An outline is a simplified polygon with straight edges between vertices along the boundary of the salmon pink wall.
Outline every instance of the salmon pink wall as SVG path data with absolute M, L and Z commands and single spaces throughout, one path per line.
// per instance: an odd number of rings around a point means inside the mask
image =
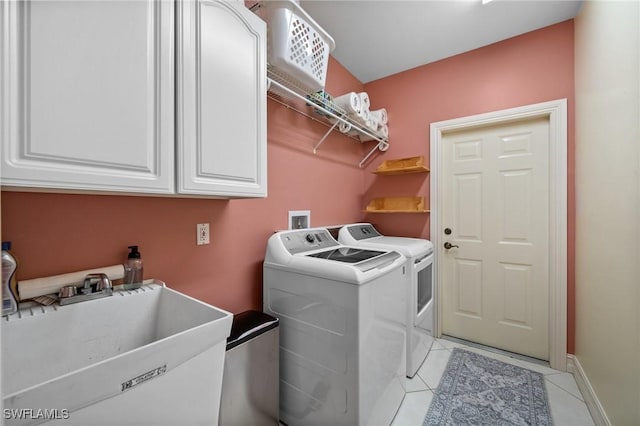
M 385 159 L 422 155 L 429 161 L 429 124 L 437 121 L 567 97 L 569 108 L 568 151 L 569 262 L 568 267 L 568 351 L 574 353 L 574 235 L 575 217 L 574 194 L 574 146 L 573 21 L 568 21 L 363 85 L 337 62 L 331 59 L 327 81 L 327 91 L 334 94 L 364 90 L 370 94 L 373 109 L 385 107 L 389 113 L 391 146 L 388 152 L 374 156 L 363 171 L 356 165 L 372 145 L 355 143 L 338 134 L 332 134 L 314 156 L 311 149 L 327 129 L 271 100 L 268 104 L 268 165 L 269 195 L 267 199 L 249 200 L 212 200 L 90 195 L 69 195 L 2 192 L 2 238 L 13 241 L 15 251 L 21 263 L 17 279 L 32 278 L 122 262 L 128 245 L 140 244 L 145 264 L 145 276 L 162 279 L 171 287 L 233 312 L 261 307 L 261 267 L 267 238 L 275 230 L 287 227 L 287 210 L 311 210 L 312 226 L 329 225 L 363 220 L 361 210 L 372 197 L 424 195 L 429 200 L 429 175 L 416 175 L 379 177 L 368 173 Z M 383 233 L 429 238 L 429 214 L 373 215 L 363 217 L 378 226 Z M 207 246 L 195 246 L 195 224 L 210 222 L 212 242 Z
M 288 210 L 311 210 L 311 225 L 329 225 L 360 220 L 363 174 L 358 166 L 363 150 L 361 146 L 338 134 L 331 135 L 314 156 L 312 148 L 327 129 L 271 100 L 268 104 L 268 198 L 249 200 L 219 200 L 100 195 L 80 195 L 12 192 L 2 191 L 2 240 L 11 240 L 20 264 L 16 277 L 21 280 L 122 263 L 126 257 L 128 245 L 139 244 L 144 262 L 145 277 L 162 279 L 170 287 L 235 313 L 248 309 L 261 309 L 262 289 L 262 267 L 267 239 L 275 230 L 287 228 Z M 334 92 L 361 91 L 363 85 L 338 63 L 331 60 L 327 80 L 327 89 Z M 211 245 L 196 246 L 196 223 L 210 222 Z
M 365 88 L 371 99 L 371 110 L 384 107 L 388 110 L 391 148 L 366 166 L 368 170 L 375 169 L 381 160 L 421 155 L 429 162 L 429 124 L 434 122 L 563 98 L 568 99 L 568 274 L 568 351 L 574 353 L 575 284 L 574 269 L 575 250 L 574 157 L 574 50 L 573 21 L 567 21 L 546 28 L 366 84 Z M 365 199 L 384 196 L 402 196 L 423 195 L 429 200 L 429 179 L 428 175 L 380 176 L 365 173 Z M 382 233 L 429 238 L 430 226 L 428 215 L 414 214 L 396 215 L 369 215 L 366 220 L 375 221 Z

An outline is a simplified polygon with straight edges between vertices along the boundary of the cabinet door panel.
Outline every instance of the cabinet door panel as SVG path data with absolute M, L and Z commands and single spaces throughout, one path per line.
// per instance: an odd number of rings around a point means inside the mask
M 223 196 L 266 196 L 266 149 L 265 34 L 265 24 L 240 4 L 221 1 L 201 0 L 196 2 L 188 1 L 181 3 L 180 56 L 182 61 L 178 71 L 179 91 L 178 146 L 179 192 L 187 194 L 211 194 Z
M 10 17 L 8 60 L 10 67 L 2 78 L 11 80 L 9 99 L 3 101 L 3 107 L 11 111 L 14 130 L 3 147 L 3 186 L 32 186 L 53 189 L 68 189 L 163 193 L 173 192 L 174 161 L 173 120 L 174 88 L 173 59 L 173 3 L 169 1 L 33 1 L 13 2 L 3 8 Z

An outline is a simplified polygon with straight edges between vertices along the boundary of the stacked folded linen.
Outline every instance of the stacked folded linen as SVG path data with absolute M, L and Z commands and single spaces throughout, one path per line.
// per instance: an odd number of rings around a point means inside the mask
M 377 110 L 371 111 L 371 115 L 377 119 L 381 126 L 388 123 L 388 117 L 387 112 L 385 108 L 382 108 Z
M 372 125 L 370 128 L 376 136 L 380 137 L 385 139 L 388 138 L 388 116 L 386 108 L 381 108 L 381 109 L 370 111 L 370 120 L 372 121 Z M 361 141 L 366 141 L 373 140 L 373 138 L 368 136 L 364 136 L 360 137 Z
M 372 128 L 372 123 L 370 115 L 370 112 L 368 108 L 365 109 L 363 103 L 363 108 L 360 113 L 358 117 L 354 119 L 363 126 L 368 128 Z
M 363 107 L 363 109 L 365 109 L 369 110 L 370 106 L 370 100 L 368 94 L 365 92 L 361 92 L 358 94 L 361 100 L 361 103 Z
M 351 122 L 361 126 L 364 129 L 379 137 L 387 139 L 388 135 L 388 115 L 385 108 L 378 109 L 373 111 L 370 110 L 370 99 L 367 92 L 350 92 L 333 98 L 333 104 L 343 110 L 347 117 Z M 340 123 L 339 130 L 350 135 L 360 135 L 361 141 L 373 140 L 372 137 L 363 135 L 351 126 L 344 123 Z
M 347 115 L 352 116 L 356 116 L 360 114 L 362 107 L 361 100 L 359 96 L 354 92 L 349 92 L 349 93 L 333 98 L 333 103 L 337 106 L 343 109 Z
M 381 126 L 373 133 L 377 136 L 384 139 L 387 139 L 389 134 L 388 126 L 386 124 Z M 374 140 L 374 138 L 367 135 L 361 135 L 360 138 L 361 141 L 369 141 Z
M 367 128 L 366 129 L 376 136 L 384 139 L 388 139 L 388 117 L 387 110 L 384 108 L 371 111 L 367 109 L 367 120 L 363 121 L 358 122 Z M 365 135 L 360 135 L 360 141 L 369 141 L 374 139 L 373 137 Z M 360 96 L 364 107 L 365 104 L 370 105 L 368 95 L 366 97 Z

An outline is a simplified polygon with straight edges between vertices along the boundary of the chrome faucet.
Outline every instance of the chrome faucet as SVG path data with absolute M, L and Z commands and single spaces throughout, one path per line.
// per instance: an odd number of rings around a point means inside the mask
M 106 274 L 102 273 L 97 273 L 95 274 L 88 274 L 84 280 L 82 286 L 77 287 L 73 285 L 62 287 L 59 292 L 59 305 L 64 305 L 111 296 L 113 292 L 112 284 Z

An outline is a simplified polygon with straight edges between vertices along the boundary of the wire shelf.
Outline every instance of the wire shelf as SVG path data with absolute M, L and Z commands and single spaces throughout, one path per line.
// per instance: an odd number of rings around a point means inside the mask
M 325 134 L 314 147 L 314 154 L 332 131 L 339 127 L 340 133 L 354 140 L 361 142 L 376 141 L 376 145 L 363 159 L 359 164 L 361 168 L 376 150 L 385 151 L 389 148 L 388 138 L 384 138 L 369 129 L 365 128 L 350 117 L 344 109 L 335 104 L 331 100 L 316 94 L 308 94 L 291 79 L 274 69 L 268 67 L 268 97 L 273 100 L 329 128 Z

